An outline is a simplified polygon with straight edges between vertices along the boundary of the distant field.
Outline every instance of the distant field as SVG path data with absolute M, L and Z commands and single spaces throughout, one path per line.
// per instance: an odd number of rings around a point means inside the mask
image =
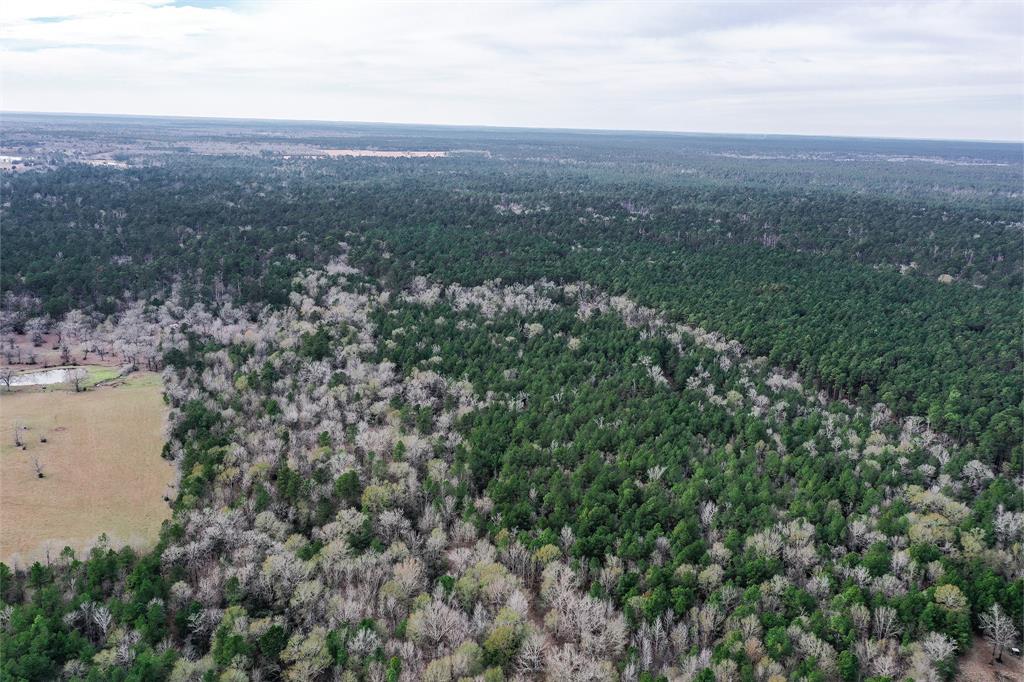
M 437 158 L 449 155 L 444 151 L 395 151 L 360 149 L 325 149 L 321 152 L 332 158 L 343 157 L 370 157 L 393 158 Z
M 174 477 L 173 466 L 160 457 L 166 411 L 161 395 L 159 376 L 153 373 L 136 373 L 118 385 L 102 386 L 80 393 L 51 387 L 0 394 L 0 561 L 23 563 L 56 556 L 66 544 L 80 551 L 92 545 L 101 533 L 106 533 L 113 545 L 150 545 L 170 510 L 163 497 Z M 28 426 L 22 437 L 28 450 L 15 447 L 15 426 Z M 45 477 L 38 479 L 33 460 L 41 462 Z

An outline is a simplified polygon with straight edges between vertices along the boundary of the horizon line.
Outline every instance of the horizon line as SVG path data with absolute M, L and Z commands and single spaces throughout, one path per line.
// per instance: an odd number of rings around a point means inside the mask
M 5 115 L 82 116 L 123 118 L 176 119 L 206 121 L 227 121 L 348 125 L 368 125 L 465 129 L 553 132 L 644 134 L 655 135 L 708 136 L 731 137 L 825 138 L 834 139 L 906 141 L 919 142 L 963 142 L 1008 145 L 1024 145 L 1024 137 L 1018 140 L 975 138 L 955 138 L 852 135 L 848 134 L 753 132 L 718 132 L 675 130 L 615 128 L 585 128 L 558 126 L 525 126 L 488 124 L 414 123 L 382 121 L 288 118 L 272 118 L 253 116 L 224 116 L 165 114 L 117 113 L 103 112 L 14 110 L 0 109 L 0 127 Z

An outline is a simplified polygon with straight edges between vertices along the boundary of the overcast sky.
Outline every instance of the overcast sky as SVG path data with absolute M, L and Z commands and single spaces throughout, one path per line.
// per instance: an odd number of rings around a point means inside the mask
M 438 3 L 246 2 L 131 0 L 7 0 L 0 5 L 1 106 L 4 110 L 178 115 L 721 132 L 818 134 L 1020 140 L 1024 135 L 1024 6 L 1021 2 L 647 3 Z

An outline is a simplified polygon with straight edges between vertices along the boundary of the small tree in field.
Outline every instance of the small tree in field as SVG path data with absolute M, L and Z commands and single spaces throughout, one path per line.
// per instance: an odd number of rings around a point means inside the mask
M 88 372 L 83 368 L 73 368 L 67 371 L 67 379 L 69 383 L 71 383 L 74 388 L 75 392 L 81 391 L 85 380 L 88 376 Z
M 14 371 L 11 368 L 5 367 L 0 369 L 0 382 L 10 391 L 12 380 L 14 375 Z

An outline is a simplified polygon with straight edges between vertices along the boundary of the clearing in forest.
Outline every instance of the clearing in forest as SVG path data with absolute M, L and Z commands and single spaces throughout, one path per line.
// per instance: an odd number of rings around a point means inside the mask
M 1001 662 L 992 662 L 992 646 L 984 639 L 976 635 L 973 641 L 973 645 L 959 661 L 959 674 L 955 677 L 956 682 L 1007 682 L 1024 680 L 1024 659 L 1004 650 Z
M 162 399 L 159 374 L 138 372 L 121 381 L 79 393 L 55 388 L 22 390 L 0 393 L 0 562 L 25 566 L 36 560 L 54 559 L 67 544 L 79 552 L 88 549 L 103 532 L 113 545 L 147 546 L 155 540 L 162 521 L 171 514 L 163 498 L 174 479 L 173 466 L 161 457 L 167 409 Z M 15 444 L 18 430 L 25 450 Z M 43 478 L 38 477 L 36 463 L 42 468 Z
M 447 156 L 449 152 L 443 151 L 427 151 L 393 150 L 355 149 L 324 149 L 320 152 L 332 158 L 345 157 L 369 157 L 392 158 L 438 158 Z

